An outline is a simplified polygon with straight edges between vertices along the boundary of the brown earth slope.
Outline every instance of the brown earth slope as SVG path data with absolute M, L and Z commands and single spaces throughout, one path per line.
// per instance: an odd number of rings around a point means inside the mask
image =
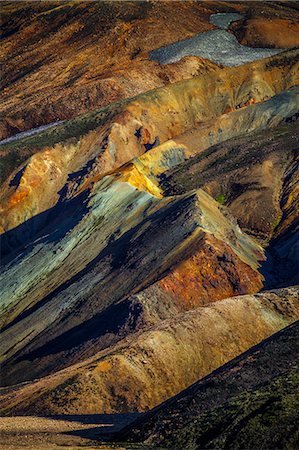
M 174 299 L 166 303 L 176 305 L 173 312 L 188 309 L 209 301 L 209 295 L 215 294 L 215 299 L 223 298 L 229 293 L 257 292 L 261 287 L 261 276 L 257 270 L 259 260 L 264 257 L 261 248 L 256 242 L 244 235 L 225 211 L 210 197 L 202 191 L 192 192 L 182 196 L 160 198 L 146 191 L 135 187 L 139 179 L 131 168 L 132 180 L 127 181 L 128 171 L 117 173 L 100 181 L 82 204 L 80 198 L 66 205 L 60 205 L 49 218 L 51 224 L 18 257 L 5 265 L 1 273 L 3 330 L 1 338 L 2 361 L 7 363 L 5 379 L 12 383 L 14 378 L 8 374 L 17 371 L 16 379 L 35 375 L 35 368 L 28 373 L 22 369 L 22 363 L 17 366 L 14 359 L 47 344 L 51 350 L 51 340 L 60 337 L 64 349 L 64 337 L 67 332 L 75 337 L 79 327 L 83 330 L 92 321 L 96 330 L 97 324 L 111 320 L 118 310 L 117 303 L 163 277 L 181 263 L 175 273 L 184 273 L 184 264 L 191 267 L 190 278 L 197 277 L 193 282 L 198 291 L 193 293 L 193 299 L 186 302 L 181 281 L 173 279 L 173 284 L 181 285 Z M 223 288 L 214 279 L 214 269 L 221 260 L 228 261 L 219 270 L 223 279 Z M 153 302 L 150 308 L 154 317 L 162 315 L 163 305 Z M 70 217 L 65 218 L 66 206 L 72 211 Z M 206 279 L 205 290 L 201 286 L 202 278 Z M 206 265 L 196 267 L 201 258 Z M 42 364 L 36 364 L 36 370 L 42 370 Z M 98 331 L 101 336 L 106 327 Z M 62 358 L 65 365 L 68 358 Z M 93 353 L 97 347 L 92 346 Z M 31 225 L 34 231 L 34 221 Z
M 289 20 L 296 9 L 292 3 L 192 2 L 28 2 L 3 5 L 5 69 L 4 74 L 4 135 L 62 118 L 70 119 L 37 133 L 0 144 L 1 189 L 0 196 L 1 271 L 0 276 L 1 305 L 1 411 L 5 414 L 85 413 L 143 411 L 172 396 L 222 364 L 298 318 L 298 287 L 259 293 L 263 286 L 286 286 L 296 284 L 298 177 L 298 139 L 295 132 L 298 115 L 298 48 L 238 67 L 220 67 L 199 58 L 188 57 L 175 64 L 162 66 L 148 59 L 149 50 L 213 27 L 208 22 L 212 12 L 239 11 L 252 20 L 263 10 L 270 17 L 276 12 L 281 20 Z
M 222 367 L 198 382 L 172 399 L 159 406 L 139 419 L 120 436 L 120 441 L 142 442 L 152 448 L 198 449 L 213 448 L 229 449 L 236 448 L 252 449 L 265 448 L 296 448 L 298 441 L 298 411 L 297 406 L 299 397 L 298 351 L 299 323 L 298 321 Z
M 204 189 L 222 204 L 226 205 L 237 219 L 242 229 L 258 238 L 261 242 L 269 240 L 272 236 L 276 236 L 292 227 L 297 218 L 298 186 L 298 163 L 299 153 L 298 122 L 282 124 L 272 129 L 254 132 L 225 141 L 220 144 L 213 146 L 164 173 L 161 182 L 161 187 L 167 195 L 181 194 L 200 187 Z M 198 138 L 195 132 L 181 136 L 178 141 L 184 142 L 188 145 Z
M 164 173 L 160 185 L 167 195 L 180 194 L 200 187 L 204 189 L 222 204 L 226 205 L 237 220 L 242 229 L 257 238 L 267 249 L 267 260 L 262 269 L 266 279 L 265 285 L 268 287 L 289 285 L 298 283 L 298 248 L 299 244 L 298 233 L 299 172 L 298 167 L 299 148 L 297 128 L 297 122 L 288 121 L 285 124 L 274 129 L 261 132 L 255 132 L 225 141 L 204 151 Z M 187 145 L 198 139 L 195 132 L 181 136 L 179 140 Z
M 22 131 L 61 119 L 68 119 L 88 110 L 106 105 L 113 101 L 128 97 L 173 82 L 192 77 L 210 70 L 214 66 L 197 58 L 187 58 L 180 63 L 164 67 L 148 59 L 148 51 L 214 28 L 209 22 L 211 13 L 239 11 L 254 18 L 266 17 L 293 20 L 296 13 L 293 2 L 278 3 L 274 2 L 156 2 L 152 1 L 144 2 L 83 2 L 69 1 L 61 3 L 57 1 L 37 2 L 5 2 L 1 3 L 2 39 L 2 116 L 1 136 L 6 137 Z
M 64 413 L 73 414 L 124 412 L 146 410 L 165 400 L 271 334 L 299 318 L 298 287 L 276 291 L 271 291 L 253 296 L 244 296 L 227 299 L 199 309 L 182 314 L 135 335 L 127 338 L 111 348 L 101 352 L 88 359 L 52 375 L 33 382 L 2 389 L 1 410 L 2 414 L 40 414 L 44 415 Z
M 295 83 L 297 51 L 292 51 L 267 60 L 247 65 L 242 68 L 216 71 L 208 86 L 204 77 L 186 81 L 146 93 L 120 105 L 112 105 L 108 110 L 85 117 L 85 131 L 101 122 L 101 128 L 89 132 L 84 136 L 63 142 L 37 152 L 3 187 L 3 228 L 9 230 L 2 235 L 2 251 L 5 256 L 1 275 L 2 297 L 2 359 L 6 372 L 3 382 L 11 384 L 51 373 L 95 353 L 98 346 L 105 348 L 134 330 L 189 309 L 234 295 L 258 292 L 262 286 L 262 276 L 257 270 L 264 255 L 259 244 L 242 233 L 228 212 L 202 191 L 187 190 L 183 195 L 165 196 L 160 182 L 167 172 L 214 143 L 253 129 L 271 128 L 295 116 L 297 110 L 297 88 L 292 88 L 272 97 L 275 92 Z M 63 134 L 77 129 L 69 124 L 57 129 Z M 23 369 L 33 359 L 38 359 L 30 373 Z M 214 96 L 212 104 L 206 97 L 207 85 Z M 119 167 L 136 154 L 140 156 Z M 229 85 L 230 95 L 223 96 Z M 105 328 L 102 324 L 108 320 L 110 325 Z M 35 142 L 39 135 L 28 139 Z M 292 147 L 288 158 L 293 159 Z M 81 123 L 79 117 L 72 125 Z M 120 312 L 119 321 L 113 319 Z M 50 352 L 52 344 L 57 352 Z M 186 135 L 190 129 L 190 142 Z M 90 325 L 90 332 L 83 331 Z M 235 110 L 226 111 L 232 105 Z M 170 115 L 163 114 L 170 109 Z
M 234 32 L 241 44 L 252 47 L 269 47 L 282 48 L 299 47 L 299 21 L 295 13 L 293 19 L 283 19 L 276 17 L 267 18 L 263 17 L 254 18 L 250 18 L 244 21 L 240 21 L 231 25 L 230 29 Z
M 294 100 L 281 98 L 282 108 L 278 102 L 272 104 L 273 112 L 255 113 L 253 108 L 248 109 L 248 120 L 245 109 L 253 103 L 259 103 L 298 84 L 298 50 L 280 54 L 271 58 L 234 68 L 218 69 L 211 74 L 167 86 L 141 95 L 120 104 L 112 104 L 106 109 L 93 112 L 57 126 L 52 130 L 1 146 L 3 154 L 1 159 L 2 179 L 13 173 L 1 189 L 1 223 L 4 232 L 11 229 L 29 218 L 55 205 L 59 199 L 72 197 L 86 188 L 94 181 L 135 157 L 158 145 L 187 131 L 203 125 L 208 121 L 220 117 L 220 123 L 211 124 L 210 134 L 206 133 L 204 143 L 206 148 L 233 135 L 235 129 L 230 127 L 233 120 L 237 122 L 235 133 L 241 134 L 250 130 L 276 125 L 293 110 L 297 111 L 296 104 L 296 90 Z M 33 154 L 30 158 L 16 169 L 16 161 L 22 161 Z M 245 108 L 236 116 L 229 116 L 236 110 Z

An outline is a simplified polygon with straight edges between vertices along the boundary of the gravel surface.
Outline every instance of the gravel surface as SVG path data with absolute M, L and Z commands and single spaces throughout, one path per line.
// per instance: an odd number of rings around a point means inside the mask
M 151 59 L 156 60 L 161 64 L 168 64 L 176 62 L 186 56 L 199 56 L 210 60 L 218 64 L 226 66 L 239 66 L 243 64 L 268 57 L 284 51 L 280 49 L 274 49 L 252 48 L 240 45 L 235 36 L 224 30 L 213 30 L 202 33 L 192 38 L 177 42 L 153 51 L 150 54 Z
M 5 139 L 1 140 L 0 141 L 0 145 L 15 141 L 19 139 L 33 135 L 47 129 L 55 126 L 64 122 L 65 121 L 57 121 L 51 123 L 22 132 L 18 133 L 15 135 Z
M 107 449 L 124 450 L 122 446 L 118 447 L 101 444 L 101 435 L 117 431 L 132 421 L 136 416 L 136 414 L 110 414 L 105 415 L 90 415 L 78 416 L 72 415 L 68 416 L 40 417 L 27 416 L 5 417 L 0 418 L 0 450 L 22 450 L 27 449 L 36 450 L 65 449 L 72 450 L 84 448 L 90 450 L 96 449 L 105 450 Z
M 232 22 L 239 20 L 243 18 L 243 15 L 236 13 L 218 13 L 216 14 L 212 14 L 210 17 L 210 23 L 211 23 L 219 28 L 223 29 L 227 29 Z

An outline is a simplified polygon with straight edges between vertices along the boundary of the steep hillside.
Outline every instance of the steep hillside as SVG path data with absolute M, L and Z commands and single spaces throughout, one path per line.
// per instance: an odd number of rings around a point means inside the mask
M 293 347 L 298 328 L 291 327 L 255 348 L 263 340 L 299 319 L 299 221 L 298 135 L 299 99 L 299 52 L 296 32 L 298 8 L 295 2 L 101 1 L 1 2 L 3 83 L 1 111 L 4 120 L 0 128 L 0 293 L 0 411 L 5 418 L 0 426 L 13 450 L 20 444 L 40 449 L 45 435 L 45 446 L 83 446 L 108 448 L 245 448 L 294 448 L 298 380 Z M 118 437 L 131 443 L 101 445 L 100 441 L 131 422 L 138 415 L 143 417 Z M 28 440 L 21 430 L 28 426 Z M 166 402 L 147 414 L 140 414 Z
M 120 436 L 120 441 L 143 442 L 151 448 L 191 449 L 220 448 L 226 449 L 237 448 L 251 449 L 264 448 L 296 448 L 298 441 L 298 411 L 296 407 L 299 399 L 298 352 L 299 323 L 298 321 L 230 362 L 173 398 L 146 414 Z
M 36 2 L 4 2 L 2 4 L 2 81 L 3 91 L 1 112 L 3 117 L 0 136 L 6 137 L 22 131 L 59 120 L 68 119 L 88 110 L 101 107 L 113 101 L 129 97 L 145 91 L 206 72 L 213 66 L 196 58 L 188 58 L 172 67 L 163 67 L 149 59 L 148 53 L 156 48 L 178 41 L 215 28 L 209 21 L 211 14 L 221 12 L 242 12 L 245 18 L 263 18 L 267 22 L 277 16 L 287 21 L 294 20 L 294 2 L 281 4 L 274 2 L 198 2 L 194 1 L 182 2 L 120 2 L 108 1 L 94 2 L 58 1 Z M 261 40 L 260 45 L 267 48 L 269 42 Z M 277 37 L 277 28 L 270 34 Z M 288 43 L 293 46 L 293 41 Z
M 7 231 L 31 217 L 53 206 L 59 201 L 81 192 L 91 181 L 96 180 L 133 158 L 162 143 L 192 129 L 201 127 L 210 120 L 220 119 L 212 126 L 205 140 L 206 147 L 231 137 L 233 132 L 229 132 L 232 122 L 237 122 L 235 133 L 240 134 L 278 124 L 283 119 L 296 113 L 298 109 L 295 90 L 261 107 L 247 109 L 248 105 L 265 101 L 298 83 L 298 50 L 278 54 L 271 59 L 259 61 L 237 68 L 219 69 L 208 75 L 169 85 L 121 103 L 113 104 L 103 110 L 93 112 L 39 133 L 1 146 L 4 155 L 1 162 L 4 179 L 13 172 L 1 189 L 1 223 L 3 231 Z M 32 157 L 16 169 L 16 162 L 34 153 Z M 233 110 L 245 107 L 240 113 Z
M 237 219 L 242 229 L 259 238 L 262 243 L 292 227 L 297 218 L 296 212 L 298 197 L 298 168 L 299 144 L 297 131 L 298 123 L 287 120 L 283 125 L 264 131 L 256 131 L 233 138 L 211 147 L 204 151 L 199 151 L 197 155 L 166 171 L 159 185 L 166 195 L 181 194 L 200 187 L 204 189 L 222 204 L 226 205 Z M 197 145 L 203 134 L 200 130 L 198 133 L 188 133 L 178 138 L 178 143 L 182 142 L 191 146 L 196 139 Z
M 273 333 L 299 318 L 298 287 L 249 296 L 234 297 L 177 316 L 130 337 L 82 362 L 69 367 L 52 375 L 33 382 L 2 389 L 1 410 L 2 414 L 40 414 L 44 415 L 65 413 L 72 414 L 83 414 L 140 411 L 148 409 L 167 399 Z M 35 374 L 35 368 L 43 364 L 41 348 L 40 355 L 37 351 L 34 355 L 36 359 L 19 361 L 19 366 L 24 372 L 30 367 L 31 376 Z M 14 370 L 18 373 L 18 366 L 14 366 L 10 371 L 9 382 L 15 377 Z
M 206 261 L 224 258 L 232 263 L 224 266 L 222 271 L 223 281 L 234 294 L 259 291 L 261 284 L 261 275 L 257 272 L 258 260 L 263 258 L 261 247 L 243 233 L 214 200 L 202 191 L 192 192 L 182 196 L 163 198 L 153 195 L 149 192 L 135 187 L 140 180 L 133 171 L 137 161 L 129 173 L 127 168 L 96 183 L 83 202 L 81 195 L 68 205 L 72 215 L 65 217 L 65 206 L 59 205 L 47 219 L 51 224 L 17 257 L 3 267 L 1 276 L 3 331 L 1 339 L 2 358 L 15 366 L 9 359 L 23 349 L 28 352 L 71 330 L 76 331 L 78 326 L 87 326 L 87 321 L 94 318 L 101 322 L 101 315 L 110 306 L 156 281 L 182 261 L 195 265 L 201 251 Z M 214 282 L 209 289 L 210 296 L 217 290 L 217 298 L 224 298 L 227 292 Z M 213 277 L 213 267 L 206 266 L 196 269 L 198 274 L 210 273 Z M 195 298 L 195 305 L 203 302 L 199 292 Z M 185 304 L 178 294 L 177 303 Z M 20 371 L 20 377 L 28 376 L 24 371 Z M 140 181 L 148 180 L 144 174 Z M 34 232 L 34 220 L 32 226 Z
M 236 219 L 243 230 L 257 238 L 263 246 L 267 248 L 267 260 L 261 269 L 266 278 L 265 287 L 285 286 L 298 283 L 298 247 L 299 243 L 298 232 L 299 173 L 298 168 L 299 149 L 296 116 L 293 123 L 289 118 L 280 126 L 261 132 L 255 132 L 225 141 L 219 145 L 213 146 L 203 151 L 165 172 L 161 178 L 159 186 L 165 195 L 181 194 L 200 187 L 214 197 L 218 202 L 227 206 Z M 200 143 L 197 133 L 192 132 L 181 136 L 177 141 L 193 147 L 193 142 Z
M 2 360 L 6 373 L 2 382 L 11 384 L 51 373 L 107 347 L 131 332 L 186 310 L 234 295 L 259 292 L 264 279 L 259 272 L 259 264 L 264 258 L 261 246 L 241 231 L 226 209 L 202 191 L 189 187 L 181 194 L 167 192 L 164 187 L 169 172 L 193 161 L 192 156 L 227 138 L 251 131 L 274 127 L 295 117 L 298 110 L 297 87 L 278 93 L 296 82 L 297 51 L 291 51 L 268 60 L 256 62 L 243 67 L 217 70 L 211 78 L 202 77 L 178 83 L 162 88 L 58 126 L 49 131 L 5 145 L 6 150 L 34 145 L 41 138 L 60 142 L 37 151 L 3 186 L 2 225 L 6 232 L 1 236 L 3 263 L 1 274 L 2 298 L 1 308 L 3 331 L 1 339 Z M 39 348 L 45 360 L 29 373 L 23 370 L 23 359 L 39 357 Z M 50 348 L 52 343 L 64 352 L 59 364 Z M 284 170 L 294 159 L 292 145 L 283 165 Z M 268 202 L 263 185 L 257 191 L 263 193 L 263 201 Z M 62 344 L 66 335 L 69 343 L 66 347 Z M 238 161 L 232 161 L 232 167 L 239 167 Z M 271 238 L 271 228 L 264 233 Z M 108 326 L 99 325 L 108 320 Z M 209 89 L 212 97 L 206 95 Z

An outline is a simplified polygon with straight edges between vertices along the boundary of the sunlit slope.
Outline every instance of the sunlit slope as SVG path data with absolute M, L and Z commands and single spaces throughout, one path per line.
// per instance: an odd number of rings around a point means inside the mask
M 153 147 L 221 116 L 221 121 L 215 123 L 215 128 L 211 125 L 211 136 L 204 138 L 206 147 L 233 136 L 226 130 L 231 128 L 231 121 L 238 121 L 236 132 L 240 133 L 273 125 L 292 113 L 295 99 L 285 99 L 285 106 L 279 106 L 281 99 L 272 104 L 272 112 L 263 112 L 262 117 L 249 111 L 248 120 L 245 112 L 235 117 L 228 113 L 238 108 L 244 108 L 252 103 L 264 101 L 298 83 L 298 51 L 289 51 L 268 59 L 243 66 L 239 68 L 219 69 L 208 75 L 177 83 L 155 90 L 119 104 L 112 104 L 104 110 L 94 112 L 57 126 L 53 129 L 3 146 L 2 164 L 5 173 L 14 172 L 1 189 L 1 224 L 4 232 L 11 229 L 29 218 L 54 206 L 59 200 L 71 197 L 84 188 L 93 177 L 97 179 Z M 14 151 L 21 157 L 14 157 L 14 161 L 27 157 L 36 150 L 40 150 L 17 169 L 11 165 L 9 154 Z M 224 130 L 222 138 L 220 129 Z
M 215 28 L 210 22 L 210 15 L 220 12 L 240 12 L 252 20 L 239 27 L 241 34 L 247 27 L 257 35 L 260 47 L 272 46 L 271 37 L 290 46 L 295 46 L 289 25 L 294 23 L 297 11 L 289 1 L 279 5 L 275 2 L 170 2 L 103 2 L 51 1 L 44 2 L 2 2 L 2 37 L 1 56 L 3 63 L 2 71 L 1 136 L 6 137 L 10 135 L 61 119 L 68 119 L 95 108 L 99 108 L 117 100 L 131 97 L 145 91 L 184 79 L 195 77 L 213 69 L 214 65 L 200 58 L 188 57 L 176 64 L 162 66 L 150 60 L 149 53 L 156 48 L 185 39 Z M 262 27 L 255 26 L 256 19 L 263 23 Z M 270 30 L 261 34 L 260 30 L 268 26 Z M 273 22 L 273 17 L 280 22 Z
M 207 264 L 211 261 L 211 276 L 215 257 L 230 259 L 231 264 L 223 267 L 222 276 L 226 286 L 217 293 L 216 298 L 224 298 L 230 285 L 229 293 L 257 292 L 260 288 L 262 278 L 258 271 L 258 261 L 263 259 L 262 249 L 255 241 L 245 235 L 218 203 L 201 190 L 191 192 L 186 195 L 165 198 L 153 195 L 151 190 L 142 189 L 147 182 L 146 172 L 142 174 L 135 170 L 137 162 L 130 168 L 126 167 L 113 175 L 103 178 L 84 194 L 65 205 L 58 205 L 48 217 L 49 223 L 42 234 L 26 247 L 24 251 L 4 266 L 2 272 L 2 314 L 5 330 L 2 334 L 2 349 L 4 361 L 23 349 L 32 349 L 92 318 L 114 303 L 138 291 L 161 278 L 182 261 L 196 266 L 196 256 L 201 253 L 206 256 L 205 263 L 196 270 L 197 274 L 208 275 Z M 188 309 L 204 302 L 200 290 L 193 302 L 180 309 Z M 209 293 L 216 292 L 219 285 L 211 283 Z
M 184 313 L 144 331 L 130 336 L 109 349 L 101 352 L 88 359 L 49 376 L 33 382 L 3 390 L 1 402 L 1 412 L 5 414 L 68 414 L 81 414 L 141 411 L 152 407 L 175 394 L 273 333 L 299 318 L 298 288 L 266 292 L 252 296 L 248 295 L 226 299 L 208 306 Z M 39 362 L 30 361 L 30 367 Z
M 222 367 L 175 397 L 146 415 L 134 424 L 120 437 L 120 441 L 143 442 L 151 448 L 157 447 L 182 449 L 213 448 L 240 448 L 249 449 L 258 448 L 262 445 L 266 448 L 274 448 L 281 445 L 285 448 L 296 448 L 298 436 L 298 412 L 297 408 L 299 387 L 298 372 L 298 341 L 299 321 L 286 328 Z

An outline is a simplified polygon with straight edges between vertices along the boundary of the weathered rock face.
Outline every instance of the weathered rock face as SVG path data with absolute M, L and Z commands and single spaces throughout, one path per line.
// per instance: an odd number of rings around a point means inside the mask
M 143 442 L 150 448 L 174 448 L 179 449 L 216 448 L 256 448 L 262 444 L 266 448 L 273 448 L 279 445 L 296 447 L 298 413 L 296 406 L 298 398 L 298 345 L 299 321 L 230 362 L 213 373 L 147 414 L 130 427 L 120 437 L 120 441 Z
M 36 414 L 83 413 L 91 413 L 142 410 L 152 407 L 173 395 L 221 365 L 299 317 L 298 288 L 267 292 L 253 296 L 236 297 L 220 301 L 209 306 L 185 313 L 126 339 L 110 349 L 97 354 L 90 358 L 53 375 L 27 385 L 13 388 L 2 395 L 1 412 L 7 414 L 32 413 Z

